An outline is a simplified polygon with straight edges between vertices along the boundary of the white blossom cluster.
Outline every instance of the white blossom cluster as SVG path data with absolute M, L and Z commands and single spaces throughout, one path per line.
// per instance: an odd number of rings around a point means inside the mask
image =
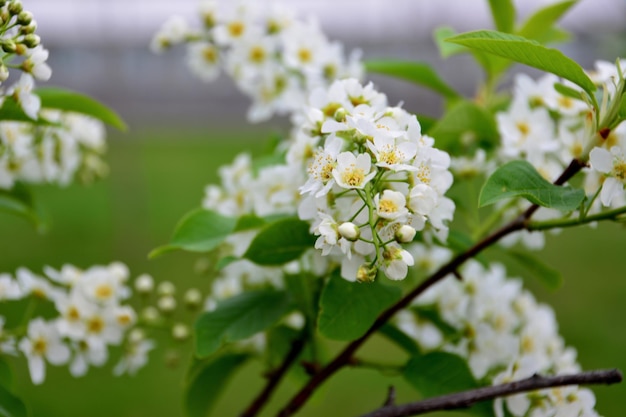
M 299 206 L 299 217 L 312 222 L 311 231 L 319 237 L 315 245 L 325 256 L 329 256 L 341 263 L 341 274 L 344 279 L 366 281 L 373 280 L 380 268 L 389 279 L 398 280 L 405 278 L 414 259 L 401 245 L 413 241 L 417 231 L 431 230 L 441 241 L 447 238 L 447 221 L 452 219 L 455 207 L 453 201 L 444 195 L 452 184 L 453 178 L 449 171 L 450 159 L 448 154 L 433 147 L 434 139 L 422 134 L 420 125 L 415 116 L 398 107 L 389 107 L 385 95 L 375 90 L 371 83 L 363 87 L 356 79 L 335 81 L 328 89 L 317 89 L 312 93 L 305 118 L 287 154 L 287 162 L 299 163 L 307 167 L 308 180 L 299 188 L 304 197 Z
M 524 290 L 520 279 L 508 278 L 504 266 L 492 263 L 488 268 L 473 260 L 467 263 L 460 273 L 461 280 L 449 277 L 437 285 L 432 287 L 415 301 L 416 310 L 405 310 L 396 317 L 396 324 L 425 350 L 444 350 L 465 358 L 473 375 L 477 380 L 494 385 L 530 377 L 535 374 L 565 374 L 579 372 L 580 368 L 576 361 L 576 352 L 572 347 L 567 347 L 559 334 L 554 312 L 549 306 L 537 302 L 530 292 Z M 514 417 L 531 416 L 551 417 L 558 416 L 596 417 L 595 398 L 591 390 L 569 386 L 519 394 L 494 400 L 495 414 L 499 417 L 504 415 L 504 408 Z M 441 327 L 418 313 L 420 308 L 433 309 L 445 324 L 454 330 L 443 332 Z
M 545 75 L 536 81 L 524 74 L 516 75 L 512 103 L 506 112 L 497 113 L 496 118 L 502 142 L 500 152 L 501 160 L 523 158 L 527 160 L 549 181 L 554 181 L 563 170 L 573 159 L 583 157 L 596 136 L 596 119 L 604 116 L 615 97 L 615 89 L 623 78 L 623 72 L 626 67 L 626 61 L 621 61 L 622 73 L 620 77 L 618 66 L 604 61 L 597 61 L 596 70 L 589 73 L 592 80 L 600 87 L 602 104 L 599 116 L 593 113 L 591 104 L 560 93 L 553 86 L 558 83 L 576 91 L 583 92 L 580 88 L 551 74 Z M 626 204 L 623 191 L 624 177 L 622 166 L 626 149 L 626 126 L 622 123 L 611 132 L 591 158 L 592 170 L 587 170 L 587 177 L 585 187 L 588 194 L 593 195 L 599 188 L 606 177 L 609 181 L 603 188 L 600 200 L 604 206 L 620 206 Z
M 253 121 L 266 120 L 274 114 L 287 114 L 300 109 L 312 88 L 328 85 L 332 80 L 348 77 L 361 77 L 363 71 L 358 52 L 353 52 L 349 58 L 345 56 L 342 45 L 328 40 L 314 20 L 304 21 L 296 19 L 292 12 L 273 3 L 244 1 L 239 1 L 235 4 L 224 2 L 218 6 L 217 1 L 205 0 L 200 5 L 201 29 L 193 29 L 184 18 L 177 16 L 170 18 L 153 38 L 151 49 L 158 53 L 176 44 L 185 43 L 187 47 L 187 64 L 195 76 L 206 82 L 214 80 L 222 69 L 232 78 L 241 91 L 251 97 L 253 103 L 248 113 L 248 120 Z
M 0 316 L 0 353 L 16 355 L 20 352 L 27 358 L 32 383 L 39 384 L 45 380 L 46 362 L 56 365 L 68 365 L 71 374 L 76 377 L 85 375 L 90 366 L 103 366 L 109 360 L 109 347 L 123 345 L 124 353 L 114 369 L 116 375 L 127 373 L 133 374 L 147 362 L 147 354 L 154 346 L 153 342 L 145 338 L 144 333 L 135 326 L 137 321 L 135 310 L 124 302 L 131 296 L 131 290 L 126 284 L 129 277 L 128 268 L 123 264 L 115 262 L 107 266 L 96 266 L 83 270 L 67 264 L 58 270 L 48 267 L 44 267 L 45 277 L 36 274 L 25 268 L 18 269 L 14 277 L 9 274 L 0 274 L 0 303 L 27 298 L 32 306 L 36 308 L 38 300 L 53 303 L 57 314 L 53 318 L 27 317 L 28 325 L 24 328 L 18 327 L 4 330 L 5 318 Z
M 107 174 L 108 168 L 102 157 L 106 150 L 105 129 L 101 122 L 93 118 L 76 113 L 62 112 L 54 110 L 43 110 L 40 114 L 53 124 L 47 125 L 37 125 L 30 123 L 5 121 L 0 123 L 0 189 L 11 189 L 16 182 L 31 183 L 47 183 L 66 185 L 76 179 L 82 182 L 90 182 Z

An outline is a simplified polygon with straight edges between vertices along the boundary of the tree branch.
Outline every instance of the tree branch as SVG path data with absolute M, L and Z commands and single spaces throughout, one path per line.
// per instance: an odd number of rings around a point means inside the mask
M 618 370 L 598 370 L 569 375 L 563 375 L 547 377 L 537 375 L 521 380 L 495 386 L 490 386 L 432 398 L 420 401 L 399 405 L 386 405 L 370 413 L 362 415 L 361 417 L 402 417 L 413 416 L 435 411 L 466 408 L 478 402 L 519 393 L 533 391 L 540 389 L 570 385 L 607 384 L 618 383 L 622 381 L 622 373 Z
M 269 378 L 265 387 L 248 407 L 240 416 L 243 417 L 252 417 L 257 415 L 268 401 L 281 380 L 291 366 L 299 356 L 305 346 L 305 336 L 301 336 L 293 341 L 290 349 L 280 366 L 269 375 Z
M 516 218 L 481 240 L 464 252 L 459 254 L 439 269 L 396 303 L 381 313 L 374 323 L 363 336 L 351 342 L 329 363 L 310 379 L 308 383 L 301 389 L 279 413 L 278 417 L 289 417 L 299 410 L 318 387 L 337 371 L 349 363 L 352 356 L 356 350 L 384 324 L 399 311 L 408 306 L 414 299 L 448 275 L 453 273 L 466 261 L 472 258 L 507 235 L 525 229 L 532 215 L 539 209 L 538 205 L 533 204 Z M 582 169 L 587 164 L 575 158 L 554 183 L 556 185 L 562 185 Z

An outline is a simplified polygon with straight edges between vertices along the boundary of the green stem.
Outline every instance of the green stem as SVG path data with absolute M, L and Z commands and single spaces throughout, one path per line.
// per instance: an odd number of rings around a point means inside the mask
M 597 221 L 608 220 L 618 220 L 619 215 L 626 214 L 626 206 L 611 210 L 586 217 L 582 219 L 578 218 L 571 219 L 561 219 L 545 221 L 530 222 L 526 225 L 525 229 L 529 231 L 536 231 L 547 230 L 557 228 L 561 228 L 572 227 Z

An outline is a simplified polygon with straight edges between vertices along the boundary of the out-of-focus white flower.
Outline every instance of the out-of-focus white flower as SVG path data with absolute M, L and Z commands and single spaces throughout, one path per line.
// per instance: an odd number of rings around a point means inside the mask
M 57 330 L 56 324 L 52 322 L 48 323 L 39 317 L 29 322 L 27 336 L 22 339 L 19 344 L 19 348 L 23 352 L 27 359 L 31 378 L 34 384 L 41 384 L 45 378 L 45 360 L 55 365 L 61 365 L 68 362 L 70 355 L 70 349 L 61 340 L 60 335 Z

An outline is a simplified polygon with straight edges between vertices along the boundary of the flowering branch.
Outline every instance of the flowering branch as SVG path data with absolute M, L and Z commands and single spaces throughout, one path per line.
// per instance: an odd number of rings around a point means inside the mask
M 348 344 L 332 361 L 311 378 L 307 384 L 303 387 L 279 413 L 279 417 L 286 417 L 292 415 L 301 408 L 316 389 L 327 379 L 340 369 L 349 364 L 355 351 L 384 324 L 389 320 L 399 311 L 409 306 L 412 301 L 432 286 L 450 274 L 454 274 L 461 265 L 504 237 L 514 232 L 525 229 L 532 215 L 539 209 L 539 205 L 533 204 L 516 218 L 503 226 L 445 264 L 395 304 L 383 311 L 364 335 Z M 575 158 L 553 184 L 562 185 L 570 179 L 584 167 L 585 163 Z
M 528 378 L 495 386 L 484 387 L 400 405 L 386 405 L 370 413 L 365 414 L 360 417 L 401 417 L 419 415 L 434 411 L 466 408 L 478 402 L 519 393 L 532 391 L 540 389 L 571 385 L 608 384 L 621 383 L 622 375 L 620 371 L 616 369 L 610 370 L 597 370 L 568 375 L 561 375 L 549 377 L 540 376 L 536 374 Z

